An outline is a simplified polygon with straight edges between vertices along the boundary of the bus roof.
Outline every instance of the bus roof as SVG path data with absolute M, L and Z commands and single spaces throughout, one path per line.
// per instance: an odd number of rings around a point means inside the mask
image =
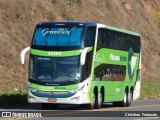
M 136 32 L 131 31 L 119 28 L 111 26 L 98 23 L 97 24 L 98 27 L 102 27 L 107 29 L 120 32 L 132 35 L 136 36 L 140 36 L 140 34 Z
M 62 25 L 72 25 L 70 24 L 75 25 L 90 26 L 96 26 L 105 28 L 111 30 L 120 32 L 133 35 L 136 36 L 140 36 L 140 34 L 136 32 L 131 31 L 119 28 L 111 26 L 98 23 L 94 22 L 88 22 L 74 21 L 52 21 L 48 22 L 42 22 L 38 23 L 38 26 L 47 26 Z
M 80 25 L 84 26 L 82 25 L 87 26 L 97 26 L 97 23 L 93 22 L 87 22 L 73 21 L 52 21 L 48 22 L 41 22 L 37 25 L 41 25 L 44 26 L 42 25 L 47 26 L 60 25 L 72 25 L 70 24 L 75 25 Z

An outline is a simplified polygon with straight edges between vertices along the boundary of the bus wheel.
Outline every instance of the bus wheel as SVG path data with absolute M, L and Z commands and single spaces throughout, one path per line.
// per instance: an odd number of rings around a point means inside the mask
M 131 104 L 132 99 L 133 97 L 133 93 L 131 89 L 130 92 L 128 95 L 127 103 L 126 106 L 130 106 Z
M 97 98 L 95 105 L 95 108 L 100 109 L 102 106 L 102 92 L 100 92 L 98 97 L 98 94 L 97 96 L 98 100 Z
M 124 95 L 123 101 L 120 102 L 120 106 L 125 107 L 127 106 L 128 98 L 128 94 L 127 90 L 125 90 Z
M 92 103 L 88 104 L 88 109 L 92 110 L 93 109 L 95 108 L 95 103 L 96 99 L 95 92 L 93 92 L 91 102 Z

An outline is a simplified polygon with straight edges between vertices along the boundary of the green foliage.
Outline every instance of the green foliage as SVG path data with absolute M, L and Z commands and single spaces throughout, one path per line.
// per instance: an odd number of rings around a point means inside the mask
M 19 7 L 16 7 L 16 13 L 15 14 L 17 19 L 20 17 L 21 13 L 21 11 Z
M 47 18 L 48 20 L 52 21 L 56 20 L 55 16 L 51 13 L 48 13 Z
M 159 99 L 160 97 L 160 88 L 159 90 L 160 86 L 160 83 L 157 81 L 158 82 L 154 81 L 142 81 L 141 90 L 141 95 L 140 99 Z
M 160 27 L 160 12 L 158 8 L 157 7 L 153 7 L 153 14 L 156 24 L 157 22 L 158 27 Z
M 66 5 L 67 3 L 70 7 L 71 6 L 77 2 L 77 0 L 67 0 L 67 1 Z
M 122 0 L 122 4 L 126 4 L 127 2 L 127 0 Z

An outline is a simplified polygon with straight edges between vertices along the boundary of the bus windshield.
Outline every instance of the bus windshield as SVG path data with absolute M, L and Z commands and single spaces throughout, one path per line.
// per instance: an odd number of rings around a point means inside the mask
M 52 27 L 37 27 L 34 34 L 33 39 L 33 43 L 32 43 L 33 45 L 50 46 L 81 46 L 81 43 L 83 35 L 84 27 L 80 26 L 54 26 Z
M 30 59 L 30 66 L 29 64 L 30 70 L 30 80 L 46 84 L 47 85 L 61 85 L 74 84 L 80 82 L 81 67 L 79 65 L 79 56 L 70 57 L 56 58 L 51 57 L 47 57 L 31 56 Z

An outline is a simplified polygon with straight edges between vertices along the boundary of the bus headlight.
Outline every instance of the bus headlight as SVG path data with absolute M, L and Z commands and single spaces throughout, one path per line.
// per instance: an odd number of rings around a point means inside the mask
M 71 100 L 75 100 L 79 101 L 80 100 L 80 96 L 75 97 L 71 98 Z
M 32 92 L 37 92 L 37 90 L 33 88 L 29 88 L 29 91 Z
M 85 86 L 84 84 L 83 86 L 76 88 L 78 89 L 68 90 L 69 93 L 75 93 L 82 90 Z
M 28 95 L 28 99 L 34 99 L 36 98 L 30 95 Z

